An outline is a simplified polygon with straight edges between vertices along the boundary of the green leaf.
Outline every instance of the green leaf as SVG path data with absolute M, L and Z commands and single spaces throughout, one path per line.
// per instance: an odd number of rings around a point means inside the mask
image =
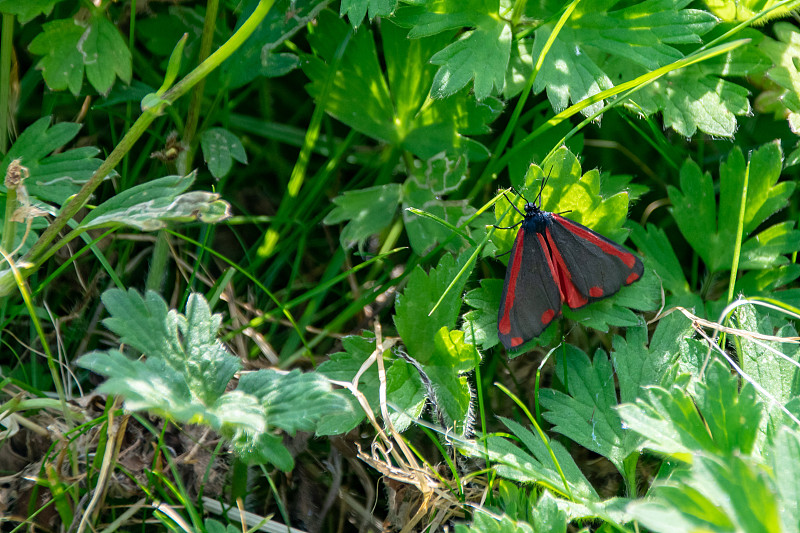
M 186 423 L 206 423 L 216 430 L 231 435 L 242 431 L 252 433 L 266 430 L 263 408 L 254 397 L 237 391 L 225 392 L 228 383 L 240 366 L 238 358 L 231 356 L 216 337 L 221 319 L 220 315 L 212 315 L 203 297 L 194 293 L 189 299 L 185 316 L 167 308 L 166 303 L 153 291 L 143 297 L 133 289 L 126 292 L 115 288 L 103 293 L 103 302 L 112 316 L 103 323 L 121 337 L 121 342 L 146 354 L 147 360 L 133 360 L 116 350 L 90 353 L 80 358 L 77 364 L 109 378 L 101 387 L 101 391 L 121 395 L 126 399 L 126 407 L 132 410 L 150 410 Z
M 23 3 L 18 0 L 0 0 L 0 13 L 14 15 L 18 18 L 20 23 L 24 24 L 31 20 L 40 14 L 48 15 L 52 12 L 53 6 L 63 0 L 25 0 Z
M 365 242 L 370 236 L 380 232 L 389 226 L 394 217 L 401 195 L 401 185 L 392 183 L 363 189 L 345 192 L 332 200 L 336 207 L 324 218 L 323 223 L 330 225 L 348 221 L 341 233 L 340 240 L 343 247 L 348 247 Z
M 120 225 L 128 225 L 144 231 L 153 231 L 167 226 L 171 222 L 186 222 L 197 220 L 207 223 L 215 223 L 230 217 L 230 205 L 225 201 L 220 199 L 220 194 L 198 191 L 180 194 L 190 187 L 194 180 L 194 173 L 187 176 L 168 176 L 135 186 L 119 193 L 97 207 L 80 222 L 80 227 L 86 229 Z
M 456 533 L 533 533 L 540 530 L 535 530 L 527 523 L 520 521 L 516 521 L 505 515 L 498 517 L 492 514 L 485 513 L 480 510 L 472 515 L 472 523 L 468 525 L 462 524 L 456 524 L 455 529 Z
M 29 176 L 24 182 L 28 195 L 49 203 L 63 204 L 71 195 L 75 194 L 101 164 L 102 160 L 93 157 L 99 153 L 99 149 L 90 146 L 66 150 L 63 150 L 65 145 L 75 138 L 81 127 L 78 123 L 60 123 L 50 126 L 51 117 L 42 117 L 25 129 L 8 152 L 0 165 L 4 175 L 11 161 L 19 159 L 29 172 Z M 47 156 L 57 150 L 61 153 Z
M 634 404 L 621 405 L 617 410 L 627 426 L 645 438 L 644 447 L 689 462 L 699 452 L 728 456 L 737 453 L 751 453 L 759 428 L 759 422 L 762 416 L 762 408 L 756 399 L 753 387 L 747 382 L 739 392 L 738 380 L 721 361 L 715 360 L 708 366 L 706 382 L 695 385 L 696 395 L 692 397 L 678 385 L 669 390 L 651 386 L 647 400 L 640 399 Z
M 677 305 L 689 308 L 703 309 L 703 303 L 700 297 L 692 292 L 684 274 L 682 266 L 665 232 L 653 224 L 648 224 L 646 229 L 634 223 L 629 224 L 632 230 L 631 239 L 644 256 L 646 268 L 653 268 L 669 297 L 666 303 L 668 308 Z
M 210 81 L 212 89 L 218 84 L 222 88 L 236 88 L 244 86 L 260 76 L 269 77 L 281 76 L 300 66 L 300 58 L 295 54 L 281 52 L 284 43 L 289 40 L 314 20 L 327 3 L 319 0 L 278 0 L 250 37 L 238 48 L 236 52 L 222 64 L 219 70 L 218 78 L 212 74 Z M 258 3 L 250 1 L 242 11 L 236 25 L 237 30 L 250 16 Z
M 738 358 L 743 369 L 776 403 L 770 402 L 766 405 L 767 418 L 771 432 L 779 432 L 782 428 L 784 417 L 780 407 L 784 406 L 792 399 L 800 395 L 800 372 L 797 365 L 800 360 L 800 349 L 797 345 L 763 340 L 751 339 L 746 334 L 736 338 Z M 790 325 L 784 325 L 780 329 L 776 328 L 770 315 L 757 316 L 755 307 L 750 304 L 736 307 L 734 315 L 740 329 L 751 332 L 788 338 L 797 336 L 796 330 Z
M 157 294 L 149 290 L 144 298 L 132 288 L 126 292 L 118 289 L 110 289 L 103 294 L 102 299 L 111 316 L 103 321 L 104 325 L 120 336 L 121 343 L 128 345 L 146 355 L 161 358 L 174 372 L 182 373 L 191 391 L 203 398 L 212 399 L 221 396 L 234 373 L 241 367 L 238 360 L 230 355 L 216 337 L 221 321 L 221 315 L 212 315 L 205 300 L 198 294 L 192 295 L 187 304 L 187 312 L 185 316 L 168 309 L 163 299 Z
M 468 200 L 453 200 L 443 199 L 444 195 L 457 189 L 467 176 L 467 165 L 466 158 L 462 156 L 453 160 L 442 154 L 425 161 L 425 171 L 421 176 L 414 175 L 408 178 L 403 186 L 403 217 L 407 233 L 413 250 L 420 255 L 424 255 L 439 243 L 443 242 L 452 236 L 454 230 L 435 220 L 421 216 L 408 210 L 414 208 L 423 211 L 444 221 L 458 228 L 474 215 L 475 209 L 470 206 Z M 462 240 L 452 240 L 446 249 L 455 252 L 461 249 Z
M 361 23 L 368 11 L 370 22 L 377 17 L 386 17 L 391 14 L 397 4 L 397 0 L 342 0 L 340 7 L 340 16 L 347 16 L 353 28 L 357 28 Z
M 43 31 L 30 43 L 29 50 L 34 54 L 42 56 L 36 67 L 43 70 L 43 76 L 51 90 L 60 90 L 69 89 L 76 97 L 80 92 L 84 71 L 88 80 L 99 94 L 107 94 L 117 76 L 125 83 L 130 83 L 132 74 L 131 55 L 124 40 L 115 26 L 103 16 L 98 14 L 86 20 L 70 19 L 61 19 L 42 24 Z
M 768 457 L 770 465 L 774 473 L 777 499 L 780 503 L 779 511 L 783 525 L 783 531 L 797 531 L 800 523 L 800 487 L 797 481 L 800 477 L 800 435 L 797 431 L 784 427 L 777 435 L 773 446 Z
M 718 216 L 713 185 L 710 174 L 702 172 L 694 162 L 686 161 L 681 170 L 681 188 L 669 187 L 669 196 L 673 206 L 673 215 L 683 235 L 713 273 L 730 269 L 737 231 L 739 210 L 744 181 L 745 161 L 741 150 L 736 146 L 720 167 L 720 207 Z M 749 180 L 745 202 L 744 231 L 740 269 L 763 268 L 784 264 L 788 260 L 782 255 L 797 250 L 800 245 L 800 234 L 790 222 L 770 227 L 747 239 L 770 216 L 787 205 L 796 184 L 790 181 L 779 182 L 782 155 L 779 143 L 768 143 L 752 153 L 750 165 Z
M 613 349 L 610 356 L 618 379 L 621 402 L 634 402 L 639 398 L 644 396 L 644 389 L 651 385 L 668 386 L 676 380 L 677 364 L 686 349 L 684 342 L 694 334 L 691 321 L 679 313 L 673 313 L 661 318 L 648 346 L 647 327 L 628 328 L 626 337 L 617 336 L 613 337 Z
M 470 254 L 470 250 L 466 250 L 457 261 L 449 253 L 443 256 L 436 267 L 431 269 L 427 274 L 418 265 L 409 276 L 406 287 L 402 294 L 398 295 L 395 306 L 396 313 L 394 319 L 397 330 L 406 346 L 408 353 L 423 365 L 429 362 L 438 335 L 442 327 L 453 329 L 456 325 L 461 302 L 461 293 L 468 277 L 468 272 L 460 278 L 456 286 L 452 287 L 434 313 L 428 315 L 466 261 Z
M 524 483 L 536 483 L 543 486 L 552 492 L 567 494 L 564 483 L 553 460 L 554 456 L 563 473 L 573 497 L 583 501 L 595 501 L 600 500 L 595 490 L 583 474 L 565 447 L 558 441 L 548 440 L 546 445 L 537 434 L 525 428 L 515 421 L 501 417 L 501 421 L 506 425 L 519 442 L 500 436 L 490 435 L 480 441 L 469 441 L 465 447 L 468 453 L 472 456 L 485 458 L 499 476 Z M 523 445 L 525 449 L 520 448 L 519 444 Z
M 328 381 L 318 374 L 302 374 L 296 370 L 286 374 L 271 370 L 262 370 L 242 376 L 237 389 L 226 391 L 231 380 L 241 366 L 240 359 L 229 354 L 217 337 L 222 315 L 212 315 L 205 298 L 193 293 L 187 303 L 185 316 L 169 309 L 163 299 L 154 292 L 148 292 L 144 297 L 134 290 L 111 289 L 103 294 L 102 301 L 111 315 L 103 323 L 120 337 L 120 342 L 142 352 L 146 359 L 132 359 L 117 350 L 89 353 L 79 359 L 78 364 L 108 378 L 100 387 L 99 391 L 123 396 L 127 409 L 148 411 L 185 423 L 206 424 L 230 441 L 231 448 L 244 460 L 251 463 L 271 462 L 286 472 L 293 468 L 293 458 L 278 437 L 267 430 L 277 427 L 289 432 L 312 431 L 326 414 L 339 411 L 343 404 L 332 390 Z
M 665 126 L 671 128 L 684 137 L 690 137 L 699 131 L 714 136 L 732 137 L 737 129 L 737 116 L 749 116 L 752 112 L 748 97 L 749 91 L 744 87 L 722 78 L 717 70 L 704 64 L 697 64 L 670 72 L 644 87 L 631 97 L 628 106 L 637 113 L 642 113 L 647 116 L 661 112 Z M 624 73 L 629 76 L 628 67 L 623 65 Z
M 436 69 L 428 61 L 450 38 L 450 34 L 420 39 L 408 39 L 408 33 L 384 18 L 380 27 L 386 67 L 386 77 L 381 67 L 372 33 L 367 26 L 362 26 L 350 37 L 352 30 L 331 11 L 322 11 L 318 19 L 317 32 L 309 36 L 309 41 L 317 56 L 308 58 L 302 68 L 312 81 L 307 90 L 328 113 L 357 131 L 426 159 L 443 152 L 452 157 L 465 152 L 471 161 L 485 160 L 489 152 L 482 144 L 465 137 L 489 132 L 488 126 L 503 108 L 498 100 L 490 98 L 479 104 L 466 89 L 447 99 L 430 101 L 427 94 Z M 348 39 L 341 58 L 337 59 L 337 48 Z M 330 72 L 335 65 L 337 72 Z
M 612 87 L 616 80 L 625 81 L 634 77 L 630 71 L 640 68 L 650 71 L 680 59 L 684 56 L 673 44 L 700 43 L 700 37 L 715 26 L 717 20 L 709 13 L 699 10 L 683 9 L 691 0 L 650 0 L 633 4 L 614 11 L 608 9 L 621 2 L 613 0 L 601 2 L 582 2 L 556 37 L 533 87 L 535 94 L 545 90 L 554 110 L 560 111 L 571 105 Z M 526 65 L 516 67 L 522 71 L 522 77 L 527 78 L 534 62 L 539 58 L 557 20 L 555 11 L 537 16 L 548 21 L 537 28 L 534 41 L 529 53 L 522 54 Z M 596 112 L 605 104 L 601 101 L 581 111 L 587 116 Z M 553 4 L 557 10 L 563 4 Z
M 314 432 L 318 421 L 325 415 L 338 411 L 344 404 L 332 391 L 329 381 L 315 373 L 302 373 L 297 369 L 285 374 L 272 370 L 263 369 L 256 372 L 246 374 L 241 377 L 237 390 L 257 398 L 265 408 L 268 425 L 280 428 L 291 434 L 300 431 Z
M 231 442 L 231 447 L 242 460 L 249 464 L 259 464 L 270 463 L 276 466 L 284 472 L 291 472 L 294 468 L 294 461 L 292 456 L 288 449 L 283 445 L 281 437 L 267 432 L 262 432 L 251 437 L 243 433 L 236 435 Z
M 430 62 L 441 66 L 434 77 L 431 89 L 431 97 L 439 99 L 453 95 L 465 87 L 470 81 L 474 80 L 473 91 L 479 102 L 503 88 L 506 69 L 509 62 L 512 38 L 511 25 L 499 15 L 499 0 L 469 0 L 460 2 L 450 1 L 438 2 L 437 11 L 427 15 L 437 15 L 441 20 L 433 22 L 450 28 L 461 26 L 475 28 L 461 34 L 457 41 L 432 56 Z
M 431 381 L 436 395 L 435 399 L 438 407 L 445 416 L 449 428 L 454 428 L 457 433 L 463 433 L 465 429 L 464 425 L 470 421 L 472 417 L 471 411 L 472 395 L 466 373 L 472 371 L 480 363 L 480 355 L 473 345 L 464 343 L 464 333 L 460 331 L 450 331 L 444 326 L 438 331 L 434 341 L 433 352 L 423 367 L 428 377 Z
M 766 78 L 781 89 L 776 91 L 773 100 L 775 109 L 781 116 L 788 116 L 793 132 L 797 131 L 796 123 L 797 115 L 800 111 L 800 76 L 794 59 L 800 55 L 800 33 L 793 24 L 786 22 L 777 22 L 771 28 L 777 38 L 777 41 L 765 36 L 758 44 L 758 48 L 768 56 L 771 67 L 766 73 Z
M 390 415 L 397 431 L 403 431 L 420 416 L 426 400 L 426 393 L 418 372 L 402 359 L 394 359 L 387 367 L 387 401 L 390 405 Z M 343 382 L 351 382 L 375 349 L 374 338 L 347 336 L 342 341 L 342 347 L 346 351 L 332 354 L 329 360 L 319 365 L 318 372 L 331 380 Z M 337 390 L 336 395 L 340 398 L 339 409 L 324 416 L 317 427 L 317 433 L 321 435 L 329 435 L 346 433 L 356 427 L 363 419 L 365 414 L 361 406 L 349 390 Z M 374 364 L 361 374 L 358 389 L 366 398 L 375 415 L 380 416 L 378 367 Z
M 727 531 L 739 531 L 758 532 L 781 531 L 779 512 L 772 483 L 762 468 L 745 457 L 733 456 L 718 458 L 699 455 L 689 472 L 680 472 L 667 484 L 654 488 L 651 499 L 633 503 L 629 509 L 634 517 L 650 530 L 658 532 Z
M 478 344 L 482 349 L 486 350 L 498 344 L 499 340 L 497 336 L 497 311 L 499 307 L 503 284 L 503 280 L 497 279 L 480 279 L 480 287 L 467 292 L 463 302 L 474 309 L 464 314 L 462 328 L 465 334 L 465 340 L 470 343 Z
M 614 384 L 613 371 L 609 358 L 601 351 L 596 352 L 592 362 L 584 352 L 567 344 L 563 354 L 559 351 L 555 366 L 561 382 L 565 382 L 562 357 L 566 360 L 567 375 L 566 379 L 569 386 L 569 395 L 553 389 L 544 389 L 540 391 L 540 403 L 547 411 L 543 413 L 544 418 L 554 425 L 553 430 L 564 435 L 581 445 L 607 458 L 624 474 L 625 470 L 623 462 L 630 454 L 635 452 L 640 444 L 641 438 L 624 427 L 614 408 L 618 403 L 615 388 L 608 383 Z
M 409 355 L 419 363 L 431 381 L 439 409 L 449 418 L 459 432 L 463 431 L 464 425 L 470 418 L 471 391 L 466 378 L 463 374 L 473 369 L 480 362 L 480 356 L 474 346 L 464 342 L 464 332 L 454 331 L 460 307 L 463 288 L 469 275 L 468 270 L 451 286 L 462 267 L 471 255 L 472 250 L 468 249 L 455 261 L 451 255 L 444 255 L 438 265 L 427 274 L 418 266 L 409 276 L 407 286 L 403 293 L 397 297 L 394 320 L 398 332 L 406 346 Z M 435 311 L 429 314 L 445 290 L 449 290 Z
M 227 175 L 233 166 L 233 159 L 247 165 L 247 156 L 241 142 L 237 136 L 228 130 L 221 128 L 212 128 L 203 132 L 201 136 L 201 146 L 203 153 L 204 159 L 211 173 L 215 178 L 219 179 Z

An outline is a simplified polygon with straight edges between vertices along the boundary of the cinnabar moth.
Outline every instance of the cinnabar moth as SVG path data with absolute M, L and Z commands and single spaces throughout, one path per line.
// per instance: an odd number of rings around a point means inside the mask
M 541 210 L 541 189 L 536 201 L 526 203 L 525 210 L 509 259 L 498 316 L 498 337 L 507 350 L 517 348 L 543 332 L 553 319 L 560 315 L 563 302 L 573 309 L 582 307 L 594 301 L 613 295 L 622 287 L 639 280 L 644 270 L 640 259 L 623 247 L 582 225 L 554 213 Z

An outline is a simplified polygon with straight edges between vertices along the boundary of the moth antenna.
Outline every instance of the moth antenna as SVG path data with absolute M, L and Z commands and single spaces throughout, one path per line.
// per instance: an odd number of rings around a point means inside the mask
M 510 188 L 514 193 L 520 197 L 527 203 L 529 203 L 527 199 L 521 192 L 516 190 L 513 186 L 510 186 Z
M 519 210 L 511 199 L 507 196 L 505 192 L 503 194 L 504 196 L 510 204 L 520 215 L 524 217 L 526 215 Z M 501 229 L 508 229 L 506 228 L 498 228 Z M 516 191 L 513 191 L 518 193 L 516 194 L 520 194 Z M 514 190 L 513 187 L 510 189 Z M 522 196 L 521 193 L 520 196 Z
M 538 202 L 538 206 L 541 210 L 542 201 L 542 197 L 543 191 L 550 177 L 550 175 L 552 171 L 552 167 L 551 165 L 550 169 L 547 174 L 542 181 L 542 182 L 539 193 L 537 195 L 535 202 Z

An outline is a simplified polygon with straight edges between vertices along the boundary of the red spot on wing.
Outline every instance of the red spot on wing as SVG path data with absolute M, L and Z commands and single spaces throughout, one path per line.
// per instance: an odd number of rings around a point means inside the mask
M 552 257 L 552 262 L 548 256 L 548 262 L 553 273 L 561 294 L 562 301 L 566 302 L 570 308 L 577 308 L 587 304 L 589 300 L 579 292 L 571 280 L 571 275 L 558 249 L 553 240 L 548 227 L 545 231 L 546 237 Z
M 590 288 L 589 293 L 590 297 L 598 298 L 603 296 L 603 289 L 600 287 L 596 286 Z
M 498 326 L 499 333 L 506 335 L 509 334 L 511 329 L 510 320 L 510 311 L 513 307 L 515 298 L 516 285 L 522 261 L 524 237 L 525 231 L 521 228 L 517 234 L 516 241 L 514 247 L 514 253 L 509 266 L 509 278 L 505 296 L 503 314 Z
M 511 345 L 512 347 L 516 347 L 522 344 L 523 343 L 523 339 L 519 337 L 512 337 L 511 340 Z
M 640 275 L 636 272 L 632 272 L 625 280 L 625 284 L 628 285 L 634 282 L 639 279 Z
M 541 319 L 542 323 L 546 325 L 550 323 L 555 316 L 555 310 L 551 309 L 547 309 L 542 315 Z
M 610 243 L 602 238 L 596 233 L 586 228 L 584 228 L 565 218 L 554 214 L 553 217 L 565 228 L 580 238 L 584 239 L 601 248 L 605 253 L 617 257 L 629 268 L 633 268 L 636 260 L 634 255 Z

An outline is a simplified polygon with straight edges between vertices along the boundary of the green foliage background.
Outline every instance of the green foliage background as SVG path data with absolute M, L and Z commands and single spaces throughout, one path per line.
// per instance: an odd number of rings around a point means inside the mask
M 20 527 L 97 527 L 119 517 L 104 499 L 105 469 L 121 466 L 105 437 L 130 412 L 161 457 L 129 476 L 145 500 L 180 504 L 182 520 L 199 532 L 234 528 L 226 517 L 208 518 L 204 491 L 185 487 L 167 428 L 201 426 L 219 439 L 208 453 L 206 479 L 219 468 L 227 486 L 212 496 L 229 504 L 244 495 L 248 510 L 309 531 L 338 531 L 354 512 L 364 524 L 465 531 L 562 531 L 580 526 L 607 531 L 800 531 L 800 356 L 794 319 L 800 318 L 798 201 L 795 189 L 800 159 L 800 30 L 790 14 L 799 2 L 708 0 L 520 0 L 237 0 L 175 3 L 62 0 L 0 1 L 0 151 L 2 159 L 0 330 L 0 454 L 46 413 L 64 428 L 42 430 L 51 447 L 28 465 L 54 512 L 50 524 L 38 523 L 35 495 L 12 513 Z M 541 193 L 542 209 L 559 213 L 635 250 L 646 266 L 642 280 L 584 308 L 570 310 L 520 350 L 504 353 L 495 326 L 507 257 L 525 201 Z M 130 519 L 172 530 L 181 520 L 152 508 Z M 98 416 L 76 400 L 93 391 L 112 397 Z M 313 479 L 317 498 L 308 512 L 297 480 Z M 374 495 L 380 477 L 391 493 Z M 100 494 L 90 512 L 79 503 Z

